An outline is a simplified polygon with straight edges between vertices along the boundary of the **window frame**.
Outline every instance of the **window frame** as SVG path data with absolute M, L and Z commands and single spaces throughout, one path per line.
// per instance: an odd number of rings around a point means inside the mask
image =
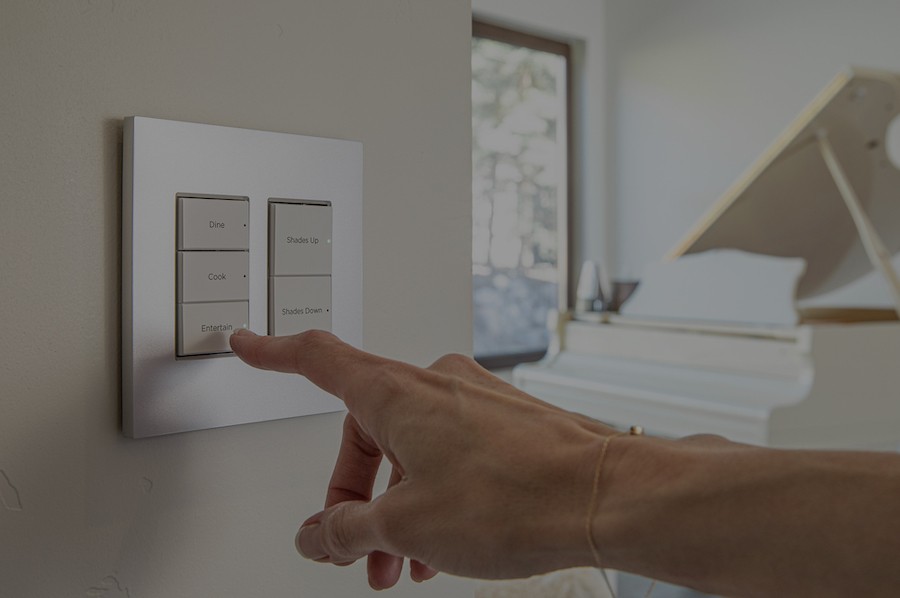
M 477 17 L 472 19 L 472 38 L 481 38 L 558 55 L 565 59 L 565 137 L 566 165 L 563 183 L 564 191 L 562 200 L 558 202 L 557 209 L 558 232 L 557 237 L 557 266 L 558 280 L 557 297 L 558 309 L 567 311 L 570 307 L 569 280 L 570 269 L 569 258 L 572 253 L 573 243 L 571 232 L 573 228 L 571 219 L 572 215 L 574 163 L 573 156 L 573 118 L 574 112 L 573 89 L 573 56 L 572 43 L 544 35 L 507 27 Z M 521 363 L 538 361 L 546 355 L 546 351 L 531 351 L 527 352 L 481 356 L 475 356 L 475 360 L 483 367 L 490 370 L 509 368 Z

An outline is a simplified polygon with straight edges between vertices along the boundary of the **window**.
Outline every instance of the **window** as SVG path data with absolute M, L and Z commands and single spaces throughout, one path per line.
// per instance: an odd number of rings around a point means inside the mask
M 567 233 L 569 158 L 570 49 L 569 45 L 477 21 L 473 22 L 472 61 L 473 165 L 473 255 L 474 357 L 486 367 L 498 368 L 541 358 L 548 348 L 547 313 L 566 305 L 568 237 Z

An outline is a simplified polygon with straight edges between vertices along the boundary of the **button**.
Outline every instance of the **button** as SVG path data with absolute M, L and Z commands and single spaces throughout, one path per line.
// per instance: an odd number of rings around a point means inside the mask
M 177 356 L 201 355 L 231 352 L 229 338 L 236 329 L 248 327 L 249 313 L 249 302 L 202 303 L 182 304 L 178 307 L 179 316 L 177 346 Z
M 270 229 L 270 276 L 293 275 L 330 275 L 332 271 L 332 207 L 327 205 L 304 203 L 279 203 L 271 200 L 269 207 Z
M 296 276 L 294 277 L 270 277 L 269 282 L 270 307 L 269 312 L 269 333 L 275 335 L 289 335 L 313 329 L 331 330 L 332 315 L 331 306 L 331 276 Z
M 249 251 L 187 251 L 178 253 L 178 268 L 180 273 L 178 289 L 178 302 L 239 301 L 249 299 Z
M 249 199 L 219 199 L 188 197 L 178 197 L 178 235 L 177 250 L 245 250 L 249 248 Z

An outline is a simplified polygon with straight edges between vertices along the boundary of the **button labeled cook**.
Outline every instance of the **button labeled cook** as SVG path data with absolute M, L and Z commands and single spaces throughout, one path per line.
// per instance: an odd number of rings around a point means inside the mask
M 249 300 L 249 251 L 183 251 L 178 253 L 180 275 L 178 289 L 178 302 L 201 302 Z

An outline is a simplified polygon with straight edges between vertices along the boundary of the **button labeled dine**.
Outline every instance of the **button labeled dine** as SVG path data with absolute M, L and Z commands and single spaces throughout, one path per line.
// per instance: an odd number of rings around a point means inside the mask
M 191 197 L 178 197 L 178 234 L 177 249 L 182 250 L 245 250 L 249 248 L 249 199 L 226 199 Z

